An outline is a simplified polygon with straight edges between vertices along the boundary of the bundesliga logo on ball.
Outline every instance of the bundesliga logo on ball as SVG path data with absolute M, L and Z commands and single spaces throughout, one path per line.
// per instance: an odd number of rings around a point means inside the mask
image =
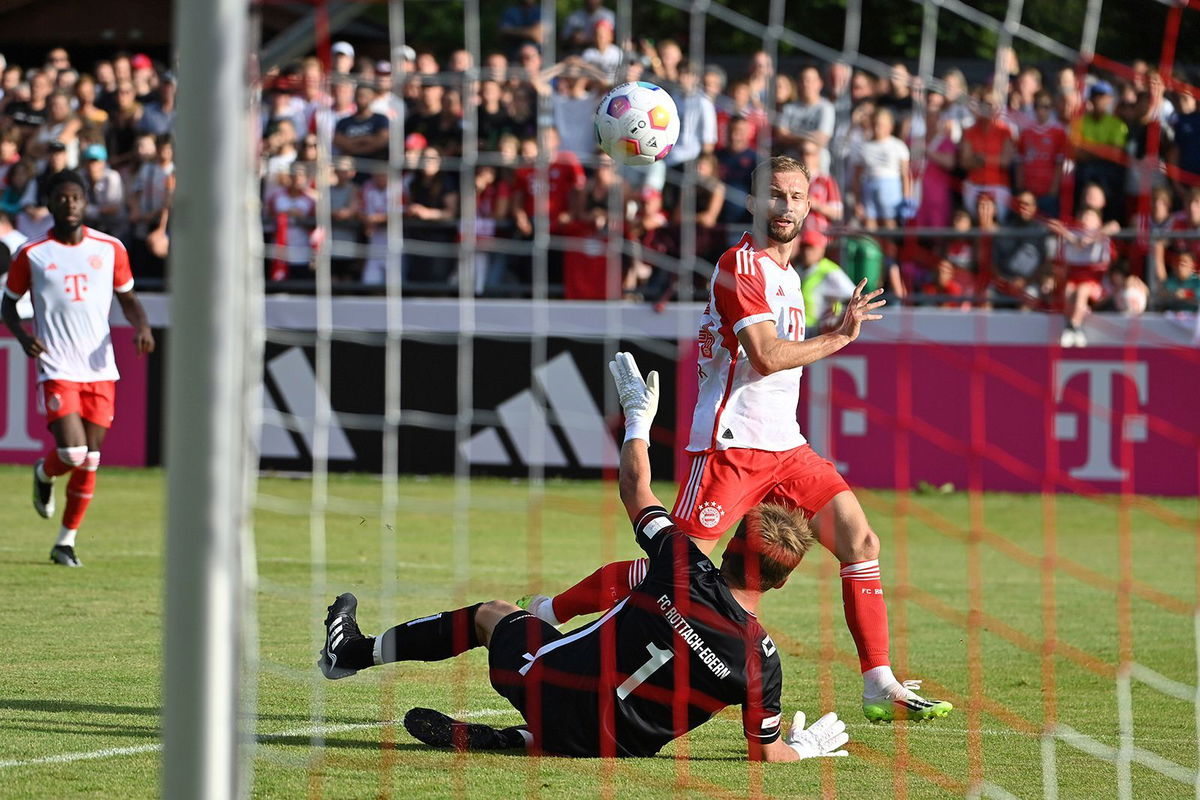
M 619 163 L 632 166 L 646 166 L 666 157 L 674 145 L 679 135 L 679 117 L 675 103 L 667 92 L 653 83 L 639 81 L 622 84 L 611 90 L 600 102 L 595 115 L 595 128 L 598 142 L 602 150 Z

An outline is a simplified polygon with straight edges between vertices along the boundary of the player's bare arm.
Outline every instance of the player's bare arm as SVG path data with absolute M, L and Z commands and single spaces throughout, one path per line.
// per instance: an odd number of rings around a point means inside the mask
M 134 290 L 130 289 L 129 291 L 116 293 L 116 297 L 120 305 L 125 318 L 135 330 L 134 342 L 138 355 L 146 355 L 155 351 L 155 340 L 145 311 Z
M 865 279 L 856 286 L 847 305 L 840 324 L 834 331 L 800 342 L 779 338 L 775 321 L 765 321 L 746 326 L 738 334 L 738 338 L 753 367 L 762 375 L 769 375 L 782 370 L 805 366 L 834 354 L 858 338 L 863 322 L 882 319 L 882 315 L 874 312 L 886 304 L 886 300 L 876 299 L 882 292 L 881 288 L 864 295 Z
M 46 348 L 39 338 L 28 333 L 22 324 L 15 300 L 5 293 L 0 301 L 0 316 L 13 337 L 17 339 L 26 355 L 30 358 L 36 358 L 46 352 Z

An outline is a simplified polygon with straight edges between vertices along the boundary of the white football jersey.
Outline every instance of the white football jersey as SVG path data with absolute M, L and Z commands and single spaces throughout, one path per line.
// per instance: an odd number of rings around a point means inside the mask
M 134 283 L 126 249 L 118 239 L 84 226 L 82 241 L 77 245 L 64 244 L 49 235 L 28 241 L 18 249 L 9 270 L 5 290 L 7 296 L 18 299 L 29 290 L 33 299 L 35 332 L 47 349 L 38 359 L 39 381 L 51 379 L 78 382 L 95 382 L 119 379 L 112 346 L 108 319 L 114 292 L 124 293 L 133 289 Z
M 800 275 L 788 265 L 781 265 L 764 252 L 756 251 L 749 232 L 719 259 L 710 284 L 710 298 L 700 323 L 698 365 L 699 389 L 687 451 L 702 452 L 718 449 L 747 448 L 768 451 L 790 450 L 806 443 L 798 424 L 797 409 L 802 368 L 786 369 L 765 377 L 755 370 L 736 336 L 746 326 L 768 320 L 775 324 L 778 337 L 798 342 L 804 339 L 805 315 Z

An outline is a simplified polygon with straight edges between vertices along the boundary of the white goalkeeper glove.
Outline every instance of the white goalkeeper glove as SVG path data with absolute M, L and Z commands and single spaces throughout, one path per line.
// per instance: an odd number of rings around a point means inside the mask
M 833 712 L 828 712 L 805 730 L 806 715 L 801 711 L 797 711 L 794 716 L 793 723 L 783 741 L 798 754 L 800 759 L 819 757 L 844 757 L 849 755 L 848 751 L 840 748 L 847 743 L 849 739 L 845 723 Z
M 641 439 L 649 443 L 650 428 L 658 407 L 659 389 L 657 372 L 652 370 L 644 381 L 632 354 L 618 352 L 609 364 L 616 386 L 618 397 L 625 415 L 626 441 L 633 439 Z

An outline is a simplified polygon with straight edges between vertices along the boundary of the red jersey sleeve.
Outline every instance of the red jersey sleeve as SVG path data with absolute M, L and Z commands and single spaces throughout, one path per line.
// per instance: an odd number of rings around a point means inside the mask
M 31 274 L 30 265 L 24 249 L 18 249 L 18 252 L 12 260 L 10 264 L 5 287 L 5 294 L 15 300 L 19 299 L 31 288 Z
M 114 255 L 113 288 L 117 293 L 126 293 L 134 288 L 134 279 L 132 273 L 127 251 L 124 246 L 114 243 Z
M 744 249 L 734 249 L 726 252 L 720 259 L 713 290 L 716 309 L 724 327 L 730 328 L 735 335 L 746 326 L 760 322 L 774 320 L 775 316 L 766 298 L 766 288 L 761 266 L 756 262 L 754 252 Z

